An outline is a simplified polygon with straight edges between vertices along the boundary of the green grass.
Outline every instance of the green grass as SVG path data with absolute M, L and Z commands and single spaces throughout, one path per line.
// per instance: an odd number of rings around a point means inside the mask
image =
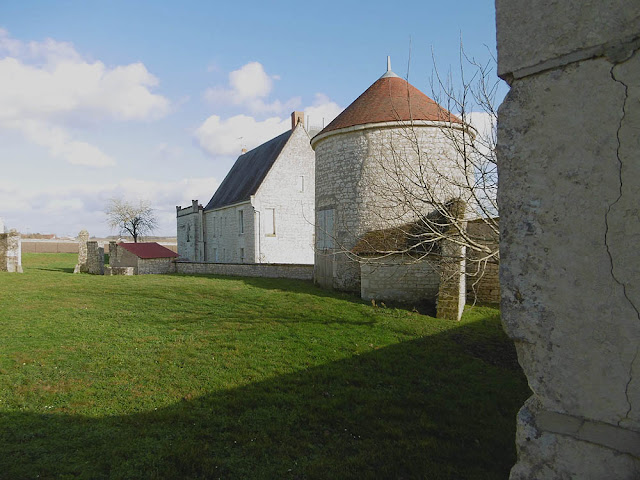
M 515 460 L 515 415 L 529 393 L 512 345 L 502 331 L 498 311 L 484 306 L 467 310 L 461 323 L 443 321 L 404 310 L 376 308 L 355 298 L 318 289 L 310 283 L 286 280 L 169 275 L 165 276 L 107 277 L 72 274 L 75 254 L 23 254 L 24 274 L 0 274 L 0 478 L 303 478 L 504 479 Z

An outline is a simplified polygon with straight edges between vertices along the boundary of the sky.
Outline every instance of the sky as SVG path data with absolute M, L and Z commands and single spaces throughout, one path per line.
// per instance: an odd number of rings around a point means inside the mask
M 6 228 L 14 228 L 23 233 L 47 233 L 75 237 L 82 228 L 99 237 L 119 233 L 108 226 L 104 209 L 111 198 L 150 202 L 158 219 L 157 235 L 176 236 L 176 205 L 187 206 L 195 199 L 205 206 L 241 151 L 253 148 L 290 128 L 290 113 L 303 109 L 311 125 L 326 125 L 386 71 L 386 57 L 391 56 L 392 70 L 428 95 L 434 64 L 441 73 L 451 71 L 454 83 L 458 82 L 460 39 L 467 55 L 486 63 L 495 57 L 495 12 L 492 0 L 382 2 L 378 1 L 269 2 L 167 1 L 67 1 L 3 0 L 0 6 L 0 216 Z M 506 84 L 500 85 L 499 96 L 507 92 Z

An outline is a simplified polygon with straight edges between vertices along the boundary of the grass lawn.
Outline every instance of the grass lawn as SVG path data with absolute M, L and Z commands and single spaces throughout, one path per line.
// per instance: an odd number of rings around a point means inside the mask
M 462 323 L 444 321 L 403 310 L 376 308 L 350 296 L 323 291 L 304 281 L 167 275 L 103 277 L 72 273 L 76 254 L 23 254 L 24 275 L 0 273 L 0 478 L 256 478 L 505 479 L 515 459 L 515 415 L 530 393 L 511 344 L 502 331 L 498 311 L 484 306 L 466 310 Z

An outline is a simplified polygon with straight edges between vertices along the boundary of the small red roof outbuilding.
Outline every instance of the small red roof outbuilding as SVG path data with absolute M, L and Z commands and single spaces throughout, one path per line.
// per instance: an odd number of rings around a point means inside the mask
M 174 258 L 179 256 L 178 254 L 156 242 L 126 243 L 122 242 L 117 245 L 132 253 L 142 259 L 163 258 Z

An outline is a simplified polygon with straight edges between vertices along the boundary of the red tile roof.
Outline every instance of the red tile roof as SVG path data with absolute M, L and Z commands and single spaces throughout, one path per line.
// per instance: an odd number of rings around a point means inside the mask
M 443 108 L 426 95 L 403 79 L 396 76 L 383 76 L 373 84 L 317 135 L 343 128 L 370 123 L 416 120 L 439 121 L 448 121 L 456 123 L 462 123 L 460 119 Z
M 127 243 L 117 243 L 121 247 L 132 253 L 140 258 L 146 259 L 157 258 L 161 258 L 178 257 L 179 255 L 171 250 L 155 242 Z

